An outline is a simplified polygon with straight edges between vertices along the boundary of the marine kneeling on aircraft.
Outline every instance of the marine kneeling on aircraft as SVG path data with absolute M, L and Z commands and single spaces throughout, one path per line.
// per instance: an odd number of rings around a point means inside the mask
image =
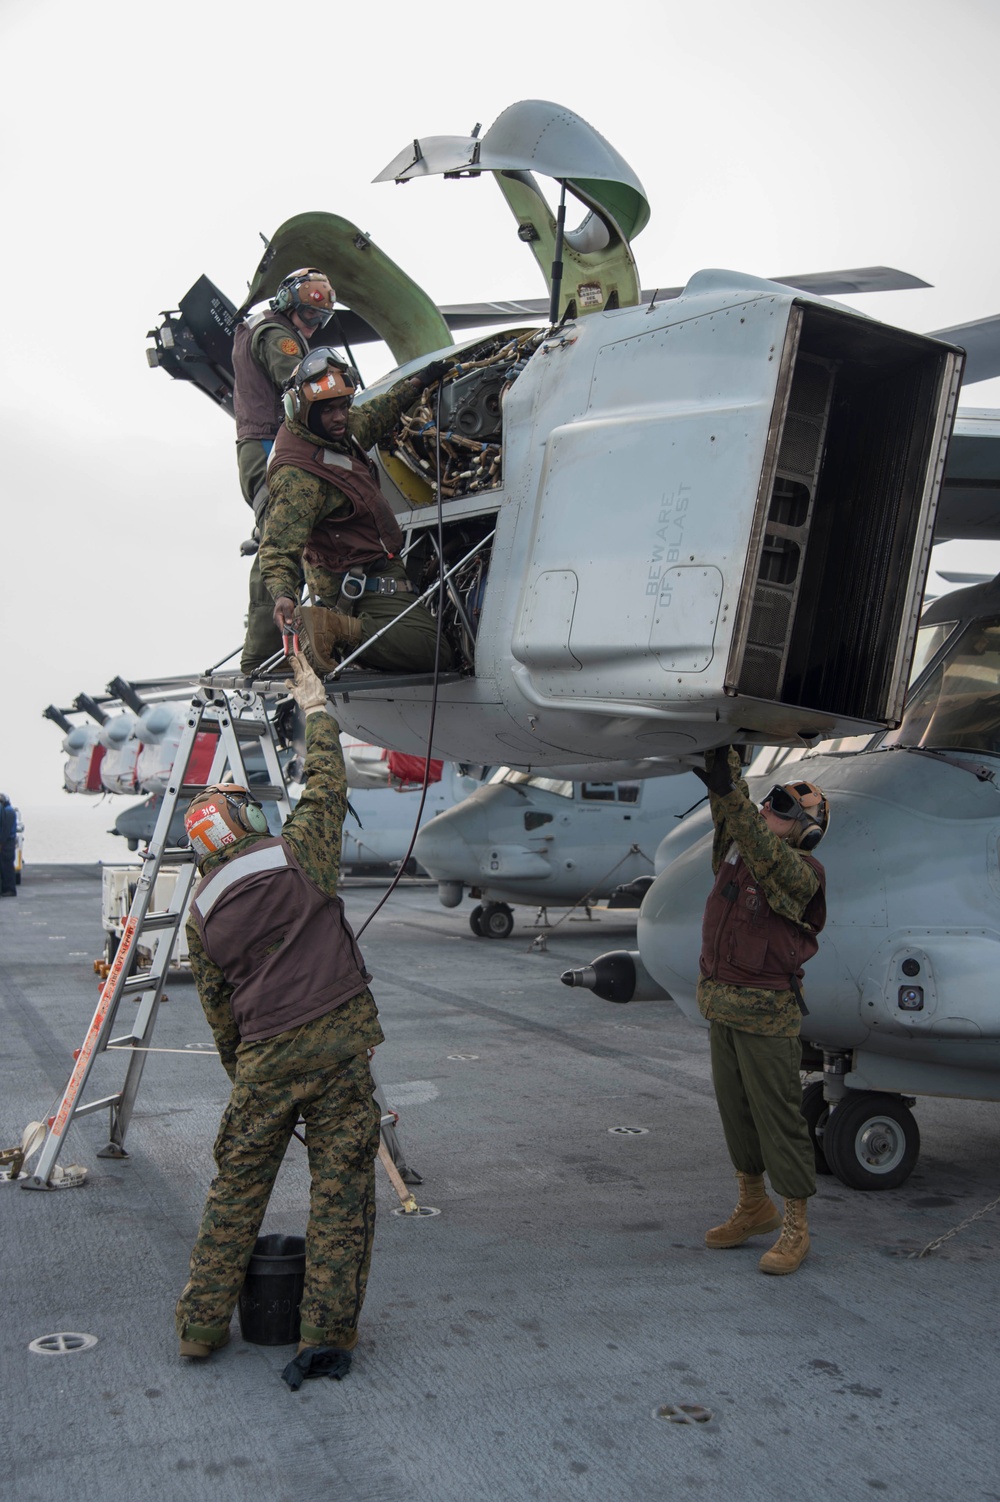
M 285 421 L 277 435 L 268 470 L 269 503 L 259 557 L 262 578 L 274 601 L 274 624 L 286 634 L 299 619 L 308 642 L 307 653 L 317 671 L 329 672 L 341 656 L 364 644 L 392 622 L 392 626 L 359 660 L 363 667 L 408 672 L 433 670 L 438 626 L 427 607 L 415 604 L 417 595 L 399 558 L 404 539 L 393 511 L 380 492 L 376 470 L 366 452 L 385 437 L 422 390 L 439 379 L 449 364 L 438 360 L 352 411 L 357 377 L 332 348 L 320 347 L 302 358 L 284 394 Z M 304 571 L 313 607 L 298 606 L 299 567 Z M 452 656 L 449 644 L 442 639 L 440 665 L 448 668 Z
M 826 914 L 824 867 L 810 853 L 824 836 L 829 820 L 829 803 L 820 789 L 806 780 L 773 787 L 759 811 L 750 800 L 737 751 L 728 746 L 705 754 L 706 771 L 694 769 L 709 790 L 714 827 L 713 868 L 716 879 L 705 909 L 697 1000 L 701 1013 L 709 1020 L 713 1081 L 729 1154 L 737 1173 L 740 1200 L 727 1222 L 706 1232 L 707 1247 L 734 1248 L 752 1237 L 781 1228 L 779 1239 L 760 1259 L 759 1270 L 773 1275 L 795 1272 L 810 1249 L 806 1202 L 816 1191 L 814 1151 L 801 1110 L 801 1015 L 806 1012 L 800 987 L 804 963 L 816 953 Z M 764 1188 L 765 1169 L 775 1190 L 784 1197 L 784 1221 Z

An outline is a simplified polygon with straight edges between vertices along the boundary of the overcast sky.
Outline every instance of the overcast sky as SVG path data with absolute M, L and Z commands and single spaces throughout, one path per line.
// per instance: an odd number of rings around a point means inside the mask
M 115 673 L 136 678 L 203 668 L 241 640 L 247 564 L 237 554 L 249 518 L 238 491 L 231 421 L 199 392 L 146 367 L 144 333 L 204 272 L 238 302 L 269 234 L 292 213 L 322 208 L 352 219 L 438 301 L 543 295 L 535 264 L 492 180 L 371 185 L 371 178 L 416 135 L 463 133 L 523 97 L 551 98 L 578 111 L 620 150 L 646 186 L 653 218 L 635 244 L 643 285 L 676 285 L 707 265 L 767 275 L 886 263 L 919 275 L 932 289 L 856 299 L 865 313 L 928 331 L 1000 311 L 995 173 L 1000 95 L 996 82 L 1000 9 L 994 0 L 796 0 L 633 3 L 619 8 L 510 0 L 500 7 L 267 5 L 252 1 L 0 0 L 0 46 L 4 50 L 1 282 L 6 294 L 0 355 L 5 500 L 3 629 L 10 672 L 0 759 L 0 787 L 26 810 L 61 797 L 60 732 L 38 718 L 45 704 L 100 690 Z M 1000 406 L 1000 380 L 966 389 L 965 405 Z M 981 567 L 985 556 L 950 546 L 951 566 Z

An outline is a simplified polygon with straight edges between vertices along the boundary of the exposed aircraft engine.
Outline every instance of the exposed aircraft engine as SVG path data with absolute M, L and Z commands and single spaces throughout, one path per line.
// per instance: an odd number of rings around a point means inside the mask
M 532 330 L 512 338 L 509 334 L 493 338 L 466 354 L 441 389 L 441 493 L 445 500 L 499 487 L 502 481 L 503 397 L 545 335 L 541 331 Z M 437 388 L 429 388 L 420 403 L 404 416 L 393 452 L 436 493 Z

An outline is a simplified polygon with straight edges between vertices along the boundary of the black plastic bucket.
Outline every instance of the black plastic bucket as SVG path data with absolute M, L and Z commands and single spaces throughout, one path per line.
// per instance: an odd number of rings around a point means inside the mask
M 300 1333 L 300 1305 L 303 1293 L 305 1264 L 305 1239 L 300 1236 L 270 1234 L 257 1238 L 238 1301 L 239 1321 L 244 1341 L 268 1346 L 287 1345 L 298 1341 Z

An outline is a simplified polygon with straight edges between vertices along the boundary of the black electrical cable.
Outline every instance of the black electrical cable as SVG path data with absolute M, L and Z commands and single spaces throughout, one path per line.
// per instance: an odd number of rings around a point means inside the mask
M 437 534 L 439 571 L 434 668 L 423 786 L 409 845 L 396 874 L 384 894 L 357 931 L 357 938 L 361 935 L 384 905 L 400 881 L 412 854 L 425 806 L 429 782 L 439 685 L 441 643 L 445 598 L 445 563 L 443 529 L 441 440 L 441 402 L 443 381 L 439 378 L 436 397 L 435 432 L 435 460 L 437 495 Z

